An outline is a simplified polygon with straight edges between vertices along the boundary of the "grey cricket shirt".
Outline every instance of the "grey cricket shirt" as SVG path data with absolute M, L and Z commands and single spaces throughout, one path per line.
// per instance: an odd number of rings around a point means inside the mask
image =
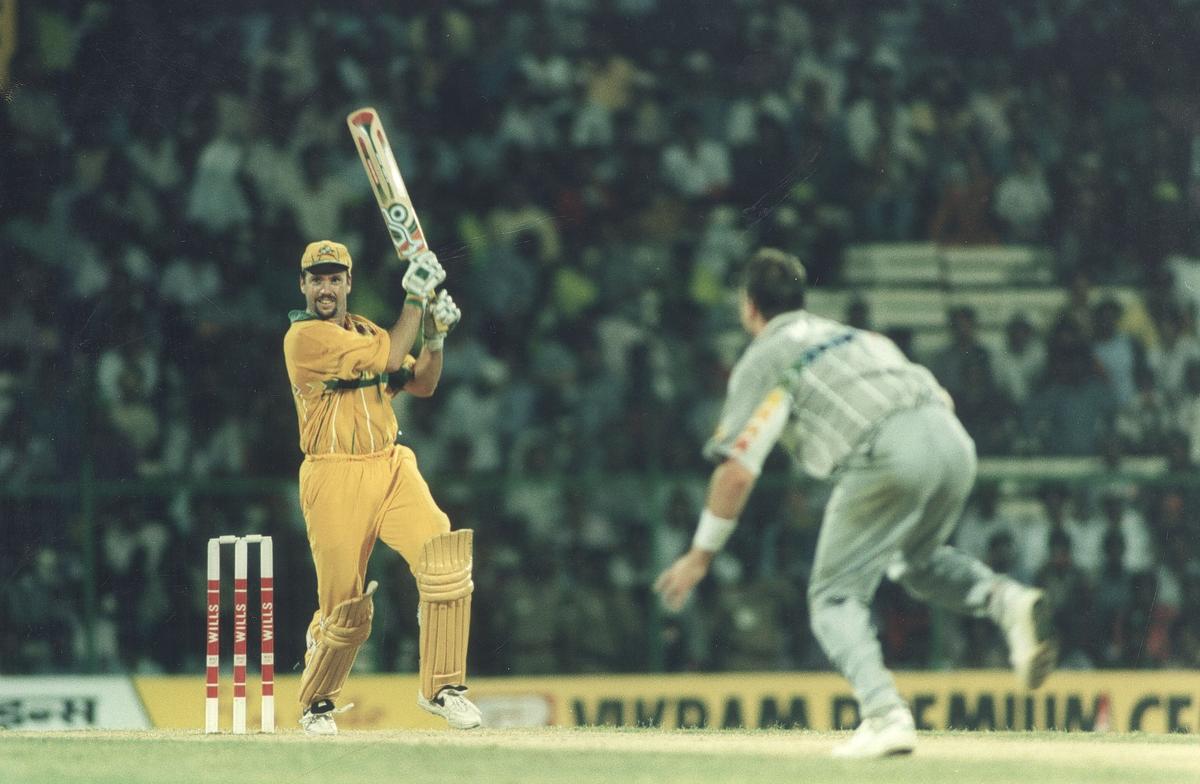
M 826 478 L 892 413 L 934 402 L 951 407 L 949 396 L 927 369 L 908 360 L 891 340 L 877 333 L 858 329 L 800 310 L 776 315 L 752 342 L 733 369 L 717 431 L 703 449 L 707 459 L 734 458 L 757 475 L 775 442 L 780 441 L 804 470 L 815 478 Z

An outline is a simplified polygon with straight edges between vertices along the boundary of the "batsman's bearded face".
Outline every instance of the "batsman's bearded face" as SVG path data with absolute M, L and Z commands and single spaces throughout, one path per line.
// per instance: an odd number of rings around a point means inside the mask
M 301 291 L 305 295 L 307 310 L 323 320 L 333 320 L 339 322 L 345 318 L 348 309 L 347 302 L 351 287 L 350 273 L 344 269 L 319 273 L 305 272 L 301 280 Z

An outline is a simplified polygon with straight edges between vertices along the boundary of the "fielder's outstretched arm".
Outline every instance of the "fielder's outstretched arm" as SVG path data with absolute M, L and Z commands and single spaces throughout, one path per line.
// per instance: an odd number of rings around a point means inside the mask
M 739 517 L 757 480 L 757 475 L 751 471 L 738 459 L 730 458 L 717 466 L 710 478 L 706 505 L 706 509 L 716 516 L 724 519 L 735 520 Z
M 666 608 L 674 612 L 681 609 L 695 587 L 706 575 L 712 560 L 736 527 L 737 521 L 758 478 L 739 460 L 731 458 L 721 463 L 714 471 L 710 479 L 707 500 L 690 550 L 678 559 L 657 578 L 654 588 L 659 593 Z

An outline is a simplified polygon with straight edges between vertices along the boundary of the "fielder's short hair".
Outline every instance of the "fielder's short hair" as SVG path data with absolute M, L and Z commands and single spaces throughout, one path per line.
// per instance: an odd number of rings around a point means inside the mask
M 801 261 L 796 256 L 774 248 L 759 249 L 750 259 L 743 274 L 742 284 L 750 299 L 764 318 L 768 320 L 781 313 L 804 308 L 807 274 Z

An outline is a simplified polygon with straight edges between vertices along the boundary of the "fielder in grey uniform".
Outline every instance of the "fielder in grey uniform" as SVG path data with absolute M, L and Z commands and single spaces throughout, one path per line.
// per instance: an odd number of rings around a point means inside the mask
M 836 757 L 867 758 L 912 752 L 916 739 L 912 715 L 884 664 L 880 646 L 870 620 L 870 603 L 884 575 L 921 600 L 973 616 L 990 617 L 1005 631 L 1012 663 L 1023 688 L 1037 688 L 1053 668 L 1056 655 L 1042 592 L 997 574 L 972 557 L 947 545 L 976 476 L 976 456 L 973 442 L 955 416 L 950 398 L 928 370 L 909 361 L 887 337 L 805 312 L 806 273 L 798 258 L 773 249 L 761 249 L 749 260 L 740 297 L 741 322 L 753 341 L 733 369 L 718 430 L 704 450 L 717 463 L 691 549 L 661 575 L 655 586 L 668 609 L 679 610 L 732 532 L 770 450 L 780 442 L 810 476 L 837 479 L 819 534 L 808 594 L 813 631 L 828 658 L 852 684 L 863 720 L 849 741 L 833 750 Z

